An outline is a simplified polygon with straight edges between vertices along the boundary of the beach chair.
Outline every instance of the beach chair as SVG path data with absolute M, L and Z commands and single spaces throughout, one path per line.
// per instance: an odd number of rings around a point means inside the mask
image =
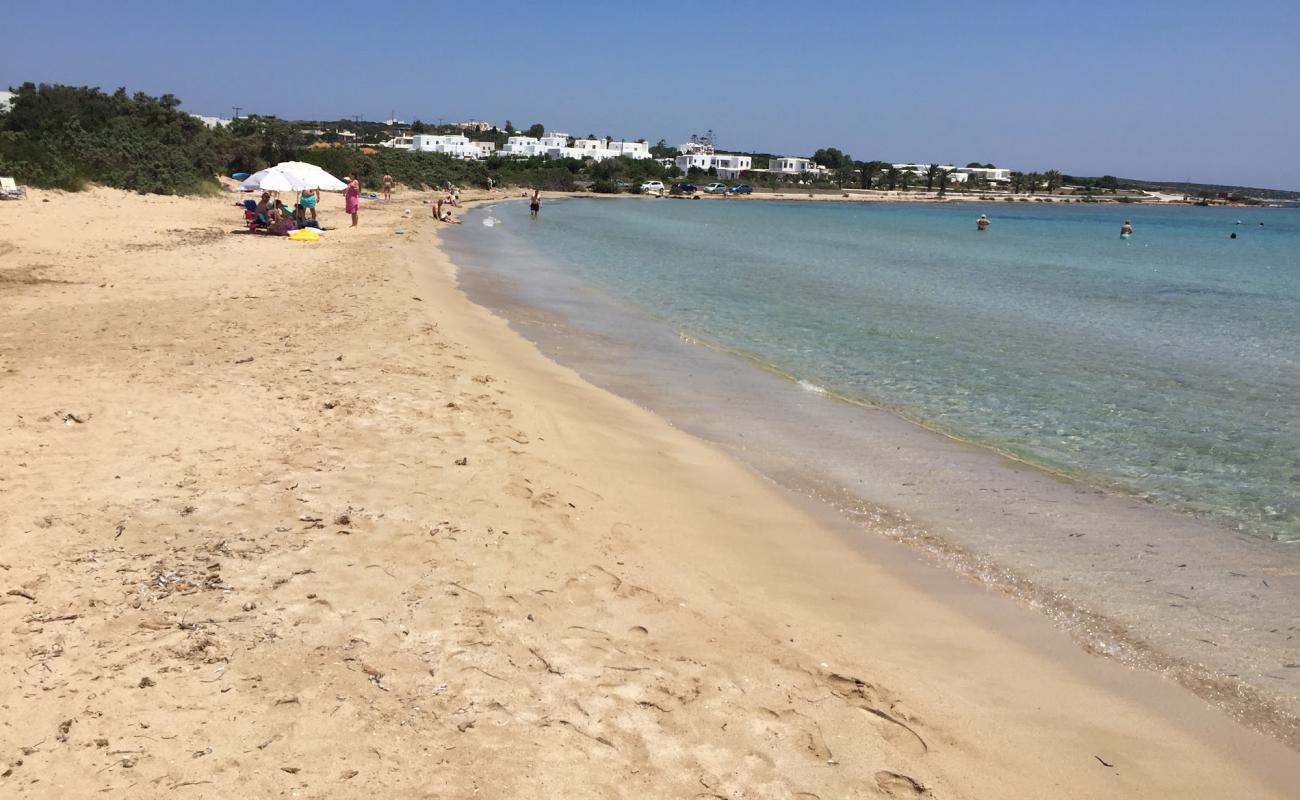
M 26 189 L 18 186 L 12 177 L 0 177 L 0 199 L 25 199 L 26 195 Z

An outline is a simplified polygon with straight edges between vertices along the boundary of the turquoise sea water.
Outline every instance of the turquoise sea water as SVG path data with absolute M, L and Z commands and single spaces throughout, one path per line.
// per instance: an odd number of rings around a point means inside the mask
M 924 423 L 1045 467 L 1133 493 L 1259 536 L 1300 542 L 1300 210 L 1015 203 L 966 205 L 576 200 L 548 204 L 535 224 L 516 210 L 501 210 L 510 234 L 585 283 L 632 303 L 687 334 L 744 353 L 802 381 L 863 402 L 886 405 Z M 977 234 L 973 220 L 983 211 L 993 220 L 988 232 Z M 1134 221 L 1135 237 L 1121 241 L 1117 231 L 1125 218 Z

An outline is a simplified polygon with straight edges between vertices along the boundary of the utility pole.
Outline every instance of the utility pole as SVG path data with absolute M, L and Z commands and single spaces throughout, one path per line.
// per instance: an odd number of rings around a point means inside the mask
M 242 109 L 242 107 L 236 106 L 232 106 L 234 113 L 234 118 L 235 120 L 239 119 L 239 113 Z

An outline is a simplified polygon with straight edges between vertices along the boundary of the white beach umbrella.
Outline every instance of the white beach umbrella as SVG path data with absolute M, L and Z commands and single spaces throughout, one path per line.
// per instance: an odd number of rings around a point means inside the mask
M 317 165 L 305 162 L 290 161 L 277 164 L 276 168 L 290 173 L 304 181 L 312 184 L 311 188 L 317 188 L 329 191 L 344 191 L 348 186 L 342 181 Z
M 253 174 L 240 183 L 240 189 L 246 191 L 260 190 L 265 191 L 303 191 L 309 189 L 319 189 L 333 191 L 340 191 L 346 189 L 346 184 L 319 167 L 303 162 L 283 162 Z

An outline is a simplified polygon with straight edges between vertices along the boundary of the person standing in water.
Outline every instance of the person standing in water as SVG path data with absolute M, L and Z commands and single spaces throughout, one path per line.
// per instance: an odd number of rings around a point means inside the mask
M 530 201 L 530 216 L 534 218 L 538 217 L 541 204 L 540 191 L 535 188 Z
M 985 231 L 989 224 L 989 220 L 986 214 L 981 214 L 977 221 L 977 230 L 981 232 Z
M 1130 220 L 1125 220 L 1121 228 L 1120 236 L 1125 238 L 1132 235 L 1133 231 L 1133 228 Z

